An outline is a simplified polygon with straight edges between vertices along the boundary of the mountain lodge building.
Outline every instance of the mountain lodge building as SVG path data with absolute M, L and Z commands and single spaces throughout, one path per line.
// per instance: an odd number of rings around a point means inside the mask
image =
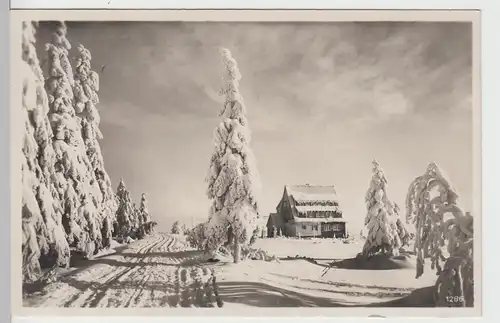
M 334 186 L 314 186 L 307 184 L 305 185 L 289 185 L 285 186 L 282 198 L 276 209 L 277 213 L 270 213 L 267 223 L 267 229 L 268 237 L 273 237 L 280 235 L 291 237 L 336 237 L 341 238 L 346 237 L 346 222 L 342 217 L 342 213 L 338 205 L 337 194 Z

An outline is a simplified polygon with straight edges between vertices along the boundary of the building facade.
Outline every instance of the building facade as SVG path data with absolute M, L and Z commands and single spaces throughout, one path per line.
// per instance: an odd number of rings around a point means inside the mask
M 276 209 L 277 212 L 270 214 L 267 224 L 267 229 L 268 237 L 272 237 L 281 235 L 289 237 L 336 237 L 341 238 L 346 237 L 346 222 L 339 207 L 336 190 L 334 186 L 315 186 L 307 185 L 293 185 L 285 186 L 282 198 L 279 203 Z

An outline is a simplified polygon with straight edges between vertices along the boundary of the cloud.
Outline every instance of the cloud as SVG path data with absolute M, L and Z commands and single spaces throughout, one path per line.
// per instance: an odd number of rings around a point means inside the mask
M 472 78 L 471 57 L 471 26 L 463 23 L 406 23 L 388 22 L 366 23 L 236 23 L 200 22 L 196 23 L 164 22 L 68 22 L 69 38 L 73 43 L 81 43 L 91 50 L 94 66 L 106 65 L 106 72 L 101 75 L 100 108 L 104 138 L 101 143 L 108 171 L 113 180 L 125 175 L 127 184 L 135 197 L 144 191 L 149 194 L 151 212 L 160 219 L 189 217 L 193 214 L 204 218 L 207 213 L 204 178 L 213 145 L 211 132 L 220 121 L 218 114 L 223 98 L 217 95 L 223 71 L 217 46 L 225 46 L 232 51 L 242 73 L 241 90 L 248 108 L 248 115 L 253 137 L 252 143 L 264 185 L 264 212 L 274 210 L 285 183 L 322 182 L 338 186 L 346 213 L 354 221 L 364 213 L 363 195 L 369 180 L 371 159 L 376 156 L 388 172 L 395 199 L 402 203 L 408 182 L 424 171 L 429 160 L 436 160 L 447 169 L 467 198 L 471 183 L 470 155 Z M 38 33 L 42 46 L 48 35 L 43 22 Z M 40 57 L 45 54 L 40 46 Z
M 373 97 L 373 102 L 374 108 L 377 114 L 382 118 L 400 115 L 404 115 L 412 112 L 413 108 L 412 103 L 407 99 L 403 93 L 398 90 L 398 83 L 395 79 L 391 79 L 384 82 L 379 82 L 374 86 Z

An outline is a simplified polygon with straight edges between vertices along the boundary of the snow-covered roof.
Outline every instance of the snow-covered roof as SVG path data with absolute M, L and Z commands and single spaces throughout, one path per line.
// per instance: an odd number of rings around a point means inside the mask
M 337 218 L 305 218 L 295 217 L 294 220 L 295 223 L 346 223 L 346 221 L 345 219 Z
M 273 226 L 273 225 L 278 228 L 281 228 L 284 224 L 283 219 L 280 214 L 274 213 L 270 213 L 268 219 L 266 226 Z
M 323 186 L 311 185 L 307 184 L 305 185 L 287 185 L 285 188 L 288 194 L 288 195 L 292 196 L 295 201 L 300 202 L 322 202 L 320 201 L 329 202 L 337 202 L 337 194 L 336 190 L 334 186 Z
M 340 210 L 338 206 L 324 205 L 303 205 L 301 206 L 296 206 L 297 211 L 302 214 L 304 213 L 311 212 L 333 212 L 340 213 Z

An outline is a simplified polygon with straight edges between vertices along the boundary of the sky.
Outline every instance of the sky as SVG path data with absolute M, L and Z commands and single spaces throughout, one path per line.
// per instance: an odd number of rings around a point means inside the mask
M 218 95 L 224 70 L 218 52 L 219 47 L 227 47 L 236 59 L 242 75 L 240 90 L 246 103 L 252 136 L 251 147 L 255 154 L 262 184 L 261 211 L 264 216 L 274 211 L 287 184 L 335 185 L 339 194 L 339 202 L 351 231 L 360 230 L 366 214 L 364 198 L 371 179 L 371 161 L 376 157 L 384 170 L 389 183 L 388 196 L 402 206 L 411 180 L 424 173 L 428 164 L 433 161 L 446 171 L 460 195 L 460 203 L 468 210 L 472 208 L 472 29 L 469 23 L 439 22 L 299 23 L 135 22 L 68 22 L 68 39 L 73 44 L 72 57 L 80 43 L 91 51 L 93 68 L 100 73 L 100 127 L 104 137 L 101 142 L 105 165 L 115 188 L 122 176 L 137 203 L 143 191 L 148 195 L 150 213 L 158 221 L 160 230 L 167 230 L 175 219 L 188 224 L 207 220 L 210 203 L 206 195 L 207 185 L 205 181 L 213 148 L 213 132 L 220 120 L 221 99 Z M 41 45 L 48 39 L 50 25 L 41 23 L 37 39 Z M 46 56 L 39 45 L 42 64 Z

